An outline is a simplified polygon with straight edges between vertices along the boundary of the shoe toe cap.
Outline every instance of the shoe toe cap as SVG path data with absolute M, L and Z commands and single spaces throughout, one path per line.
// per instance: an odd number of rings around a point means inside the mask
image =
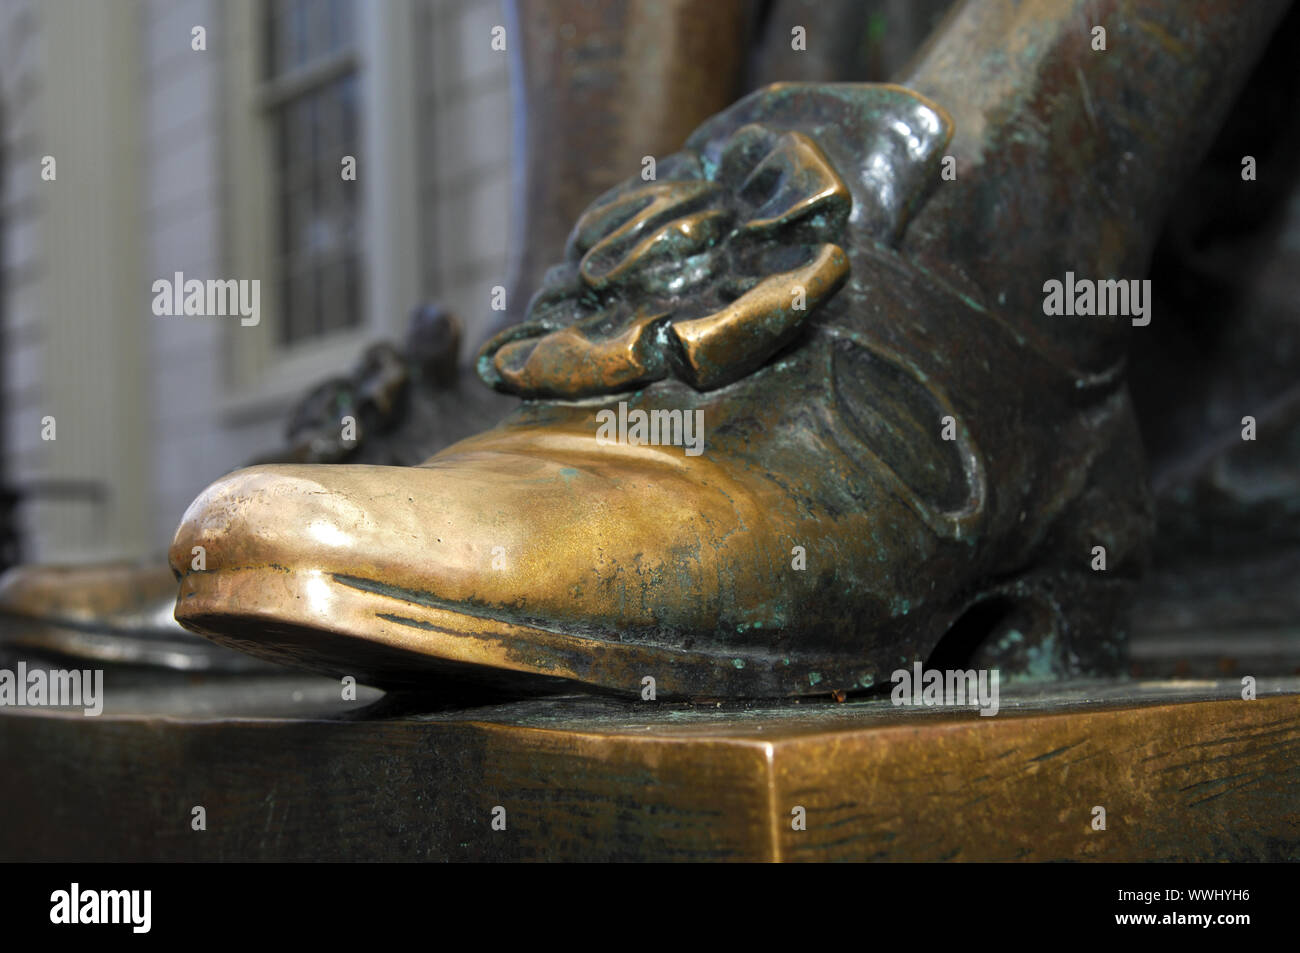
M 617 637 L 626 632 L 709 628 L 733 606 L 753 607 L 752 594 L 737 591 L 735 580 L 753 579 L 752 554 L 779 547 L 753 545 L 765 532 L 764 518 L 743 489 L 729 482 L 716 467 L 649 448 L 599 448 L 571 441 L 563 446 L 486 445 L 435 458 L 421 467 L 327 466 L 261 466 L 238 471 L 210 486 L 187 510 L 170 549 L 171 567 L 183 576 L 198 571 L 234 570 L 273 579 L 279 573 L 316 574 L 331 584 L 366 585 L 399 599 L 486 614 L 507 621 L 576 626 L 589 633 Z

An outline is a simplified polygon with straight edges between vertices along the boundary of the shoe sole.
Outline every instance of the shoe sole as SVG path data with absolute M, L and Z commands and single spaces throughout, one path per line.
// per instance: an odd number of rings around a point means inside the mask
M 445 676 L 500 687 L 507 685 L 537 691 L 598 690 L 640 697 L 652 677 L 656 697 L 720 698 L 815 695 L 855 689 L 863 664 L 832 660 L 792 656 L 761 660 L 583 636 L 437 606 L 426 594 L 399 590 L 375 581 L 317 571 L 261 569 L 194 571 L 182 578 L 175 617 L 183 626 L 219 643 L 262 658 L 336 677 L 353 676 L 360 682 L 390 689 L 428 689 L 431 681 Z

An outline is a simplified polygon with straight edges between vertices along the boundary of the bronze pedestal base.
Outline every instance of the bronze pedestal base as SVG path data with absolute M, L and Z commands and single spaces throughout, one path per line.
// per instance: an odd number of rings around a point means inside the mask
M 894 708 L 888 701 L 715 708 L 568 698 L 525 701 L 433 714 L 398 714 L 396 700 L 362 689 L 359 701 L 342 702 L 337 682 L 303 678 L 191 678 L 134 689 L 108 673 L 108 708 L 98 719 L 49 709 L 0 708 L 0 745 L 7 769 L 0 785 L 0 859 L 325 860 L 1193 860 L 1297 859 L 1300 850 L 1300 679 L 1260 680 L 1258 700 L 1241 701 L 1239 682 L 1135 682 L 1054 687 L 1046 694 L 1003 694 L 1000 714 Z M 196 805 L 205 808 L 206 830 L 194 830 Z M 1105 809 L 1105 830 L 1095 829 L 1098 807 Z

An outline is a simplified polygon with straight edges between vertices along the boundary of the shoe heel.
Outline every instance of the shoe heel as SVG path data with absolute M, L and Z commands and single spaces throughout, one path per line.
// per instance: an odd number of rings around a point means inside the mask
M 1085 677 L 1111 677 L 1123 673 L 1127 658 L 1127 612 L 1137 585 L 1132 580 L 1117 577 L 1097 578 L 1083 572 L 1031 572 L 985 593 L 972 603 L 946 634 L 926 663 L 929 669 L 997 669 L 1007 678 L 1027 681 Z
M 974 598 L 931 655 L 931 667 L 999 668 L 1010 678 L 1041 679 L 1119 675 L 1127 665 L 1127 616 L 1147 561 L 1154 524 L 1153 504 L 1142 466 L 1136 425 L 1124 395 L 1118 395 L 1121 402 L 1111 419 L 1116 431 L 1106 443 L 1107 450 L 1091 461 L 1085 485 L 1045 537 L 1032 570 L 988 588 Z M 1098 545 L 1104 550 L 1104 563 L 1098 560 Z

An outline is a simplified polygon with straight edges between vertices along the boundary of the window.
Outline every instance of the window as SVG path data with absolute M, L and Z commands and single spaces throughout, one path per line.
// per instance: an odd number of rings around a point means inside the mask
M 287 411 L 308 387 L 352 364 L 366 344 L 379 337 L 400 338 L 408 312 L 420 299 L 418 204 L 414 64 L 421 41 L 413 26 L 413 5 L 407 2 L 360 3 L 355 0 L 235 0 L 220 4 L 226 37 L 222 62 L 222 252 L 227 274 L 261 280 L 262 322 L 256 326 L 224 325 L 224 417 L 233 427 Z M 342 179 L 344 156 L 357 159 L 356 181 Z
M 275 277 L 278 286 L 279 316 L 276 332 L 279 346 L 289 348 L 362 325 L 363 300 L 360 237 L 360 203 L 358 182 L 343 179 L 343 158 L 360 152 L 358 57 L 354 0 L 270 0 L 264 6 L 265 70 L 258 96 L 270 127 Z

